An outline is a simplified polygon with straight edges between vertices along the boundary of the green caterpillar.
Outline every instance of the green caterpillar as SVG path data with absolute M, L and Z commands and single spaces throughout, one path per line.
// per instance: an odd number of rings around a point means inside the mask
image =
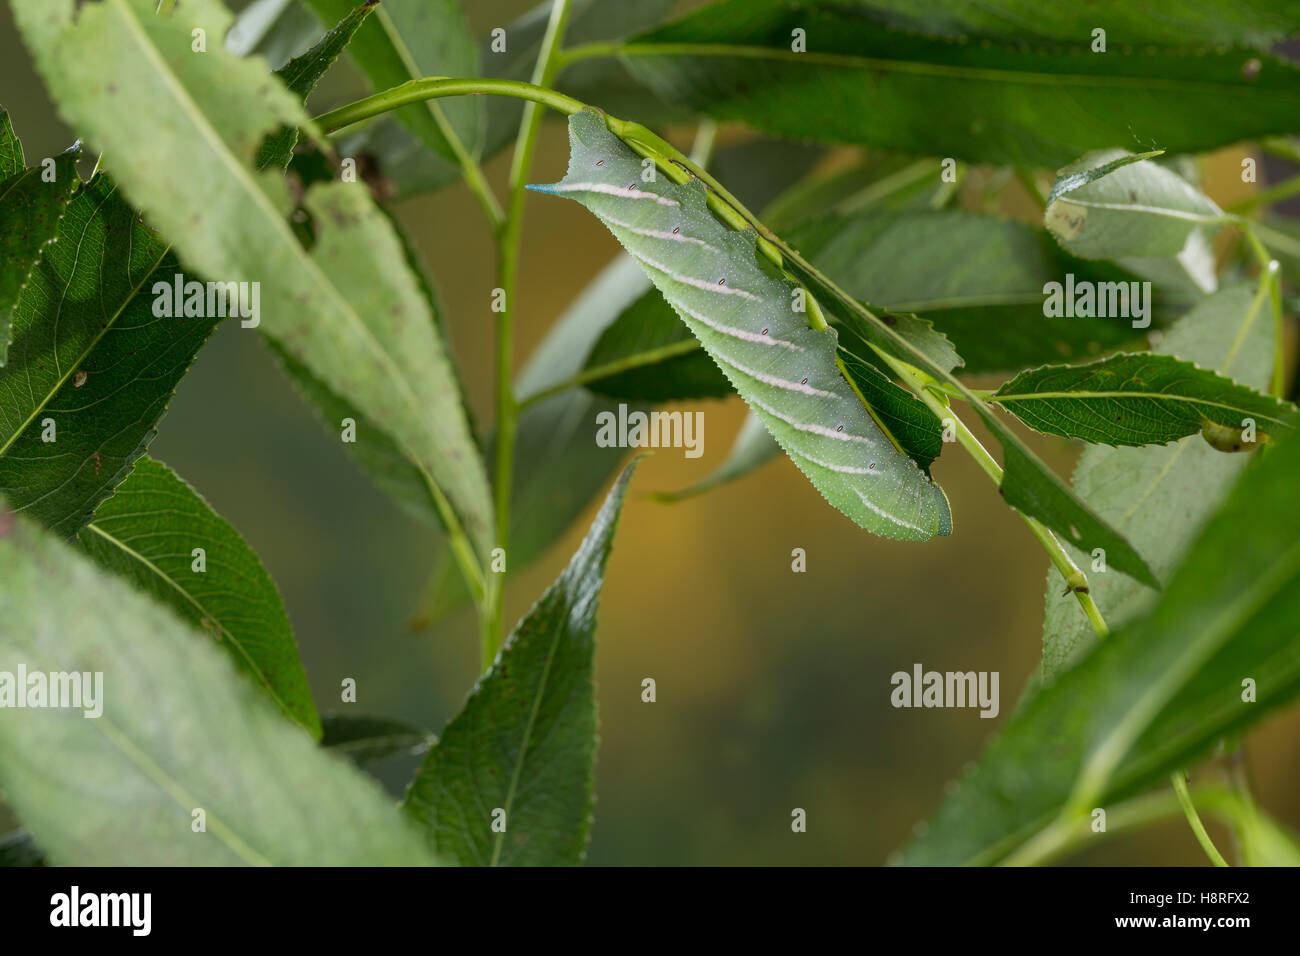
M 723 224 L 707 208 L 705 187 L 695 178 L 681 186 L 660 175 L 643 181 L 643 159 L 613 134 L 596 112 L 584 111 L 570 117 L 571 156 L 567 175 L 557 184 L 529 188 L 575 199 L 600 218 L 643 269 L 787 454 L 828 501 L 866 530 L 890 538 L 920 540 L 951 533 L 951 515 L 945 493 L 885 434 L 836 364 L 837 332 L 810 328 L 802 311 L 812 299 L 800 286 L 758 260 L 754 230 L 737 231 Z

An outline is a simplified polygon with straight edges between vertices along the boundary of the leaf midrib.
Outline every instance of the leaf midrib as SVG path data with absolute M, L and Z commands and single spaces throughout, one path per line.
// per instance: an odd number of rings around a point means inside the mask
M 180 595 L 200 613 L 202 618 L 214 623 L 247 663 L 268 694 L 284 712 L 297 722 L 297 718 L 239 639 L 211 612 L 173 578 L 142 554 L 114 535 L 92 522 L 85 527 L 96 534 L 150 571 Z
M 134 302 L 143 287 L 155 273 L 162 261 L 170 251 L 170 247 L 164 247 L 157 258 L 147 270 L 142 271 L 142 278 L 123 298 L 120 306 L 80 352 L 75 363 L 69 363 L 67 371 L 58 374 L 54 383 L 40 401 L 33 400 L 33 410 L 27 417 L 0 446 L 0 457 L 6 454 L 13 444 L 45 409 L 99 343 L 110 331 L 129 305 Z M 105 195 L 94 211 L 88 218 L 77 243 L 73 267 L 69 273 L 68 284 L 72 281 L 90 224 L 117 190 L 116 183 L 112 190 Z M 52 350 L 57 367 L 57 333 L 51 339 Z M 60 312 L 66 295 L 66 285 L 60 303 Z M 30 388 L 30 373 L 27 377 Z M 55 326 L 57 332 L 57 316 Z
M 1137 203 L 1117 203 L 1083 199 L 1060 195 L 1052 202 L 1067 205 L 1072 205 L 1085 208 L 1137 213 L 1154 217 L 1160 217 L 1203 225 L 1222 223 L 1228 221 L 1223 214 L 1216 214 L 1187 212 L 1170 207 L 1154 206 Z
M 1092 86 L 1141 91 L 1156 89 L 1182 93 L 1194 92 L 1231 93 L 1245 91 L 1240 85 L 1199 81 L 1166 80 L 1160 77 L 1126 76 L 1006 70 L 986 67 L 973 67 L 835 53 L 809 51 L 801 53 L 778 48 L 738 44 L 677 42 L 673 43 L 632 43 L 614 47 L 612 51 L 622 56 L 684 56 L 770 59 L 878 71 L 891 71 L 963 79 L 978 79 L 1007 84 L 1024 83 L 1047 86 Z M 1300 93 L 1269 89 L 1268 94 L 1300 100 Z
M 1232 412 L 1248 412 L 1280 425 L 1287 425 L 1287 421 L 1261 412 L 1255 412 L 1245 406 L 1164 392 L 1124 391 L 1056 391 L 1012 394 L 991 396 L 990 401 L 999 404 L 1009 402 L 1057 399 L 1085 400 L 1100 399 L 1120 399 L 1180 402 L 1207 408 L 1214 408 Z
M 515 764 L 504 802 L 505 820 L 508 827 L 513 800 L 518 788 L 518 782 L 527 753 L 533 728 L 549 679 L 549 675 L 555 653 L 565 636 L 566 628 L 558 625 L 554 630 L 554 637 L 548 650 L 546 660 L 537 686 L 538 688 L 518 750 Z M 493 852 L 489 865 L 493 867 L 498 866 L 505 833 L 503 831 L 495 834 Z M 566 609 L 569 602 L 561 601 Z M 567 620 L 567 614 L 561 619 Z

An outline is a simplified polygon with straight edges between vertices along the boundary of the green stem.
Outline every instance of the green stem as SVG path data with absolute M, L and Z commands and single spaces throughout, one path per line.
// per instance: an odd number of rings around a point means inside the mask
M 404 106 L 431 99 L 468 95 L 499 95 L 540 103 L 569 116 L 589 107 L 583 102 L 555 91 L 521 81 L 480 78 L 427 77 L 408 82 L 319 115 L 314 119 L 323 132 L 330 133 Z
M 941 421 L 947 419 L 952 420 L 957 440 L 995 484 L 1001 486 L 1003 475 L 1003 469 L 963 422 L 952 410 L 946 397 L 940 398 L 930 384 L 923 380 L 920 371 L 878 349 L 876 353 L 882 357 Z M 1052 532 L 1040 522 L 1028 515 L 1020 515 L 1046 552 L 1065 582 L 1067 591 L 1073 594 L 1099 637 L 1104 637 L 1110 632 L 1095 602 L 1091 596 L 1087 576 L 1078 567 Z
M 1180 805 L 1201 847 L 1216 867 L 1228 867 L 1227 863 L 1217 849 L 1206 831 L 1189 792 L 1184 772 L 1176 771 L 1170 777 Z
M 1259 296 L 1267 283 L 1271 301 L 1274 324 L 1274 359 L 1270 387 L 1271 394 L 1278 398 L 1283 398 L 1285 387 L 1285 346 L 1284 323 L 1281 299 L 1281 266 L 1261 241 L 1254 223 L 1246 220 L 1238 220 L 1237 224 L 1242 230 L 1249 246 L 1261 268 Z
M 521 411 L 556 394 L 634 369 L 650 365 L 694 351 L 701 347 L 698 340 L 691 338 L 641 352 L 594 367 L 588 368 L 571 377 L 536 392 L 519 401 L 518 407 Z
M 506 216 L 497 234 L 498 286 L 503 290 L 503 308 L 498 318 L 496 378 L 497 400 L 495 479 L 494 487 L 497 546 L 508 556 L 513 470 L 513 458 L 519 409 L 513 390 L 513 325 L 526 184 L 534 153 L 542 115 L 539 108 L 540 95 L 525 104 L 518 132 L 510 170 Z M 570 0 L 554 0 L 534 70 L 532 88 L 546 93 L 557 69 L 555 54 L 562 40 L 570 10 Z M 503 642 L 504 581 L 498 576 L 487 590 L 480 639 L 481 661 L 485 671 L 495 658 Z

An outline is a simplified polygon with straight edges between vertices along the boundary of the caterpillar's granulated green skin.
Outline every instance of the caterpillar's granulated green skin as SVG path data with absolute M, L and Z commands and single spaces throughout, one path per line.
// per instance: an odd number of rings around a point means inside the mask
M 610 132 L 599 115 L 585 110 L 570 117 L 571 158 L 567 175 L 557 184 L 531 188 L 574 198 L 600 218 L 639 264 L 789 456 L 830 502 L 866 530 L 891 538 L 921 540 L 950 533 L 951 519 L 945 493 L 884 434 L 835 364 L 836 332 L 812 330 L 796 305 L 804 299 L 796 284 L 758 263 L 753 230 L 737 231 L 726 226 L 707 209 L 705 188 L 697 179 L 678 186 L 663 175 L 643 181 L 643 159 Z

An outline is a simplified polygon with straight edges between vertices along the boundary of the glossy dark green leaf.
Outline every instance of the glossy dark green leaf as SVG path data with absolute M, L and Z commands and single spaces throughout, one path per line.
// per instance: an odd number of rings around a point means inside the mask
M 88 672 L 101 674 L 93 708 L 103 713 L 87 718 L 82 708 L 9 709 L 0 724 L 0 781 L 8 802 L 53 865 L 427 865 L 435 859 L 379 787 L 341 759 L 324 752 L 302 727 L 287 720 L 212 641 L 166 608 L 22 516 L 0 517 L 0 609 L 0 661 L 22 661 L 30 672 Z M 204 831 L 196 828 L 196 810 L 203 810 Z
M 123 577 L 219 643 L 241 669 L 284 712 L 319 737 L 322 729 L 289 621 L 276 587 L 257 556 L 235 529 L 213 511 L 206 501 L 166 466 L 145 456 L 96 512 L 95 519 L 77 535 L 83 548 L 99 565 Z
M 1300 69 L 1255 49 L 1167 50 L 1144 45 L 1103 54 L 1091 53 L 1089 35 L 1072 44 L 1028 44 L 1024 33 L 1004 40 L 963 42 L 893 29 L 866 9 L 841 4 L 811 8 L 773 0 L 734 0 L 708 6 L 681 20 L 635 38 L 619 50 L 632 72 L 668 101 L 684 104 L 721 119 L 740 120 L 771 133 L 876 146 L 919 154 L 1025 166 L 1057 167 L 1098 146 L 1135 147 L 1150 141 L 1172 152 L 1200 152 L 1256 136 L 1294 131 L 1300 96 Z M 795 51 L 796 30 L 802 30 L 807 52 Z
M 1132 155 L 1122 150 L 1101 150 L 1087 155 L 1059 171 L 1044 213 L 1045 225 L 1068 252 L 1086 259 L 1171 256 L 1180 254 L 1196 229 L 1225 223 L 1226 217 L 1216 204 L 1177 174 L 1150 159 L 1152 153 Z
M 146 449 L 178 383 L 219 319 L 192 317 L 157 318 L 153 313 L 153 288 L 159 281 L 171 287 L 182 270 L 164 241 L 140 221 L 113 183 L 101 173 L 75 196 L 59 225 L 59 240 L 51 245 L 30 280 L 18 307 L 9 365 L 0 372 L 0 489 L 15 509 L 30 515 L 65 537 L 77 533 Z
M 697 179 L 680 186 L 663 177 L 647 184 L 641 158 L 612 134 L 598 114 L 586 110 L 570 117 L 571 154 L 568 172 L 560 183 L 535 189 L 573 197 L 599 218 L 638 262 L 802 471 L 830 503 L 863 528 L 886 537 L 920 540 L 949 533 L 951 522 L 946 496 L 887 435 L 837 365 L 835 332 L 811 328 L 802 307 L 807 291 L 785 277 L 771 274 L 757 259 L 754 233 L 733 231 L 707 210 L 703 185 Z
M 510 635 L 489 671 L 480 679 L 460 714 L 448 724 L 414 779 L 404 803 L 408 815 L 420 823 L 435 851 L 464 865 L 577 865 L 585 854 L 592 812 L 597 719 L 593 680 L 596 612 L 605 569 L 634 462 L 619 477 L 567 568 Z
M 0 109 L 0 167 L 9 167 L 16 160 L 17 170 L 8 175 L 0 168 L 0 369 L 5 366 L 19 299 L 38 265 L 46 247 L 56 239 L 60 220 L 79 181 L 75 170 L 80 147 L 74 147 L 53 160 L 49 167 L 42 163 L 28 169 L 22 168 L 23 156 L 20 143 L 13 134 L 7 112 Z
M 1151 613 L 1115 634 L 1020 708 L 984 754 L 978 768 L 958 785 L 926 832 L 905 853 L 908 863 L 1029 862 L 1053 842 L 1054 833 L 1109 802 L 1137 792 L 1210 750 L 1224 736 L 1244 730 L 1300 693 L 1300 513 L 1294 506 L 1295 475 L 1300 467 L 1300 438 L 1291 436 L 1256 461 L 1195 543 Z M 1256 692 L 1248 701 L 1242 687 L 1248 677 Z
M 276 72 L 294 94 L 305 101 L 321 78 L 340 56 L 375 7 L 370 4 L 357 7 L 340 20 L 337 25 L 326 33 L 305 53 L 292 59 Z M 287 167 L 300 134 L 297 128 L 285 126 L 268 138 L 262 145 L 258 160 L 259 168 Z
M 1164 581 L 1253 456 L 1224 454 L 1197 437 L 1166 447 L 1122 448 L 1095 446 L 1084 449 L 1071 483 L 1088 505 L 1139 548 L 1159 580 Z M 1267 388 L 1273 363 L 1273 334 L 1266 301 L 1256 298 L 1254 286 L 1243 283 L 1222 288 L 1172 326 L 1155 350 L 1221 373 L 1251 388 Z M 1053 569 L 1047 575 L 1042 674 L 1048 680 L 1095 644 L 1096 636 L 1072 595 L 1063 595 L 1063 578 Z M 1075 548 L 1065 543 L 1076 563 L 1088 572 L 1091 594 L 1111 628 L 1118 628 L 1151 606 L 1157 594 L 1130 577 L 1094 569 L 1097 558 L 1090 549 Z
M 1300 417 L 1300 409 L 1216 373 L 1171 356 L 1142 353 L 1116 355 L 1098 362 L 1079 366 L 1047 366 L 1025 371 L 1000 387 L 990 400 L 1004 407 L 1037 431 L 1109 445 L 1165 444 L 1205 430 L 1212 437 L 1227 429 L 1240 433 L 1249 418 L 1258 437 L 1246 440 L 1264 442 L 1294 429 Z
M 382 716 L 339 714 L 327 714 L 322 717 L 323 734 L 321 745 L 335 753 L 347 757 L 360 766 L 366 766 L 400 756 L 415 756 L 425 753 L 436 739 L 433 734 L 405 721 Z
M 849 381 L 862 396 L 883 430 L 892 438 L 894 442 L 928 474 L 932 463 L 942 451 L 942 424 L 919 399 L 897 384 L 875 366 L 841 346 L 840 357 Z

